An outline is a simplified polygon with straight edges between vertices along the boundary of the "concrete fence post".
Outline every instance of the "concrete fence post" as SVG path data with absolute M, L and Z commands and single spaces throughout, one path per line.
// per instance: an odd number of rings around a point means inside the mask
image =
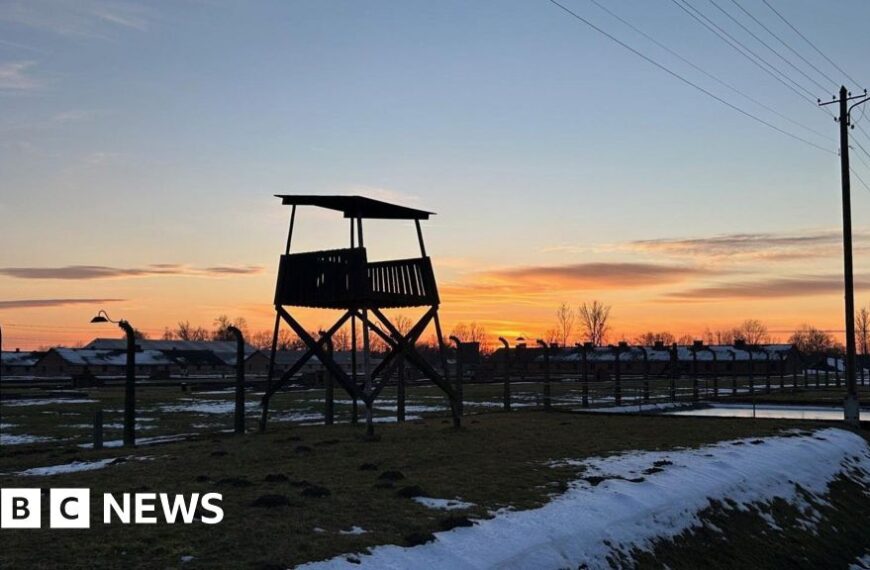
M 93 449 L 103 449 L 103 409 L 98 409 L 94 415 Z

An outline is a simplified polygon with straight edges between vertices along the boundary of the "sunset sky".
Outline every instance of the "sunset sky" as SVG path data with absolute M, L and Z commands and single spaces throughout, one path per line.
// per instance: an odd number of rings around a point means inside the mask
M 668 0 L 606 0 L 607 8 L 701 67 L 794 123 L 725 88 L 617 21 L 588 0 L 564 0 L 565 6 L 689 80 L 769 123 L 829 151 L 787 137 L 698 91 L 603 36 L 548 1 L 229 1 L 105 2 L 100 0 L 4 1 L 0 1 L 0 316 L 5 347 L 31 348 L 119 334 L 116 329 L 87 324 L 99 307 L 155 336 L 180 320 L 209 327 L 216 315 L 245 316 L 254 331 L 271 327 L 276 264 L 286 235 L 289 211 L 273 194 L 359 194 L 438 212 L 423 228 L 440 285 L 446 329 L 461 321 L 482 323 L 493 336 L 540 335 L 553 324 L 556 305 L 597 299 L 613 306 L 614 339 L 653 329 L 693 335 L 756 317 L 782 337 L 803 322 L 834 330 L 843 328 L 840 178 L 836 124 L 830 115 L 771 78 Z M 870 3 L 860 0 L 767 0 L 853 79 L 868 80 Z M 717 9 L 717 4 L 759 35 L 763 31 L 737 7 L 744 7 L 826 75 L 859 89 L 794 33 L 760 0 L 692 0 L 692 4 L 772 63 L 777 58 Z M 338 213 L 302 208 L 298 215 L 294 251 L 346 246 L 347 224 Z M 870 190 L 853 180 L 857 305 L 870 304 Z M 413 223 L 372 221 L 365 226 L 370 260 L 412 256 L 417 252 Z M 767 36 L 768 41 L 825 87 L 821 89 L 779 60 L 777 68 L 826 100 L 837 88 Z M 852 149 L 855 173 L 870 183 L 870 153 Z M 307 313 L 306 324 L 317 328 L 330 318 Z M 856 128 L 854 139 L 870 151 L 870 137 Z M 853 118 L 870 134 L 870 120 L 857 111 Z

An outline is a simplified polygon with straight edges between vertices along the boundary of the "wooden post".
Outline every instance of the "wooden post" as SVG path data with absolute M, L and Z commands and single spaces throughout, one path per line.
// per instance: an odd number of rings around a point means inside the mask
M 771 359 L 770 354 L 765 348 L 764 353 L 766 357 L 765 368 L 765 392 L 769 395 L 771 392 L 771 376 L 770 363 Z
M 324 370 L 319 372 L 320 376 L 325 388 L 325 409 L 324 411 L 325 425 L 334 425 L 334 411 L 335 407 L 334 402 L 334 380 L 331 374 Z
M 397 383 L 397 422 L 400 423 L 405 422 L 406 418 L 405 404 L 406 402 L 406 372 L 404 360 L 402 359 L 399 363 L 397 368 L 398 372 Z
M 458 412 L 461 417 L 464 413 L 463 390 L 463 373 L 464 373 L 462 364 L 462 343 L 460 339 L 455 336 L 448 337 L 456 344 L 456 391 Z
M 551 382 L 550 359 L 550 346 L 544 341 L 538 338 L 537 344 L 542 347 L 544 359 L 544 382 L 543 391 L 544 407 L 545 411 L 551 411 Z
M 621 386 L 620 354 L 620 346 L 613 347 L 614 359 L 614 402 L 616 406 L 620 406 L 622 401 Z
M 103 409 L 99 409 L 95 412 L 94 419 L 94 429 L 93 438 L 94 436 L 93 447 L 95 450 L 103 448 Z
M 671 350 L 671 363 L 670 394 L 672 402 L 676 402 L 677 398 L 676 389 L 676 380 L 679 373 L 678 366 L 679 361 L 677 344 L 673 342 Z
M 234 434 L 245 434 L 245 365 L 244 348 L 245 344 L 242 332 L 236 326 L 230 326 L 226 330 L 236 338 L 236 370 L 235 393 L 234 426 Z
M 510 377 L 510 349 L 508 341 L 504 337 L 499 337 L 499 341 L 503 344 L 504 349 L 503 370 L 504 375 L 503 382 L 503 401 L 504 411 L 510 412 L 511 408 Z
M 589 407 L 589 389 L 588 366 L 587 344 L 583 343 L 582 348 L 582 394 L 581 401 L 584 408 Z
M 697 349 L 693 345 L 692 350 L 693 369 L 692 392 L 692 399 L 695 403 L 699 400 L 699 382 L 698 378 L 699 372 L 698 368 Z
M 748 355 L 748 369 L 749 391 L 750 395 L 754 395 L 754 363 L 753 354 L 751 348 L 747 346 L 746 351 Z
M 648 355 L 646 347 L 641 346 L 640 349 L 643 353 L 644 365 L 643 377 L 642 394 L 642 401 L 646 403 L 650 401 L 649 369 L 649 364 Z

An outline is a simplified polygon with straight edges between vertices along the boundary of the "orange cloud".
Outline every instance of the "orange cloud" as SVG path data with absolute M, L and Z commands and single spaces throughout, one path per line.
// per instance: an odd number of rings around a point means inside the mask
M 780 277 L 761 280 L 746 281 L 699 287 L 665 294 L 666 298 L 677 301 L 698 301 L 732 299 L 767 299 L 837 294 L 843 292 L 843 275 L 829 274 L 831 275 L 809 275 L 789 277 Z M 856 277 L 855 287 L 859 289 L 870 289 L 870 275 Z
M 118 268 L 105 266 L 83 265 L 76 265 L 57 267 L 6 267 L 0 268 L 0 275 L 24 279 L 54 279 L 77 280 L 139 277 L 170 275 L 195 276 L 244 275 L 261 273 L 264 268 L 257 266 L 216 266 L 201 268 L 191 268 L 183 265 L 173 264 L 152 264 L 142 268 Z

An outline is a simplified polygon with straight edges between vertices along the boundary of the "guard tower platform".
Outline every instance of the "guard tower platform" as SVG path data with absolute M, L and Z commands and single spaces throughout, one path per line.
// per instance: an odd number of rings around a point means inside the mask
M 358 196 L 278 195 L 284 205 L 291 206 L 290 226 L 285 251 L 280 259 L 274 301 L 276 316 L 266 394 L 263 398 L 261 429 L 265 429 L 270 398 L 282 387 L 288 383 L 310 358 L 316 356 L 333 377 L 353 399 L 365 402 L 368 430 L 372 431 L 372 404 L 401 362 L 408 362 L 444 391 L 450 400 L 455 425 L 460 424 L 458 400 L 446 377 L 445 347 L 438 314 L 440 300 L 431 261 L 426 252 L 420 223 L 434 213 Z M 296 253 L 290 253 L 297 207 L 312 206 L 341 212 L 350 225 L 349 248 Z M 420 250 L 420 257 L 405 259 L 370 262 L 364 245 L 363 222 L 366 218 L 413 221 Z M 273 384 L 272 380 L 279 328 L 284 320 L 308 348 L 302 357 Z M 332 327 L 315 338 L 295 319 L 286 307 L 342 310 L 343 314 Z M 350 320 L 353 368 L 349 373 L 336 364 L 331 352 L 332 338 Z M 417 352 L 416 343 L 430 323 L 434 323 L 441 354 L 442 370 L 438 371 Z M 381 310 L 410 307 L 429 307 L 417 323 L 404 333 L 400 331 Z M 377 334 L 390 349 L 374 370 L 369 367 L 369 334 Z M 362 375 L 357 372 L 357 319 L 362 324 Z

